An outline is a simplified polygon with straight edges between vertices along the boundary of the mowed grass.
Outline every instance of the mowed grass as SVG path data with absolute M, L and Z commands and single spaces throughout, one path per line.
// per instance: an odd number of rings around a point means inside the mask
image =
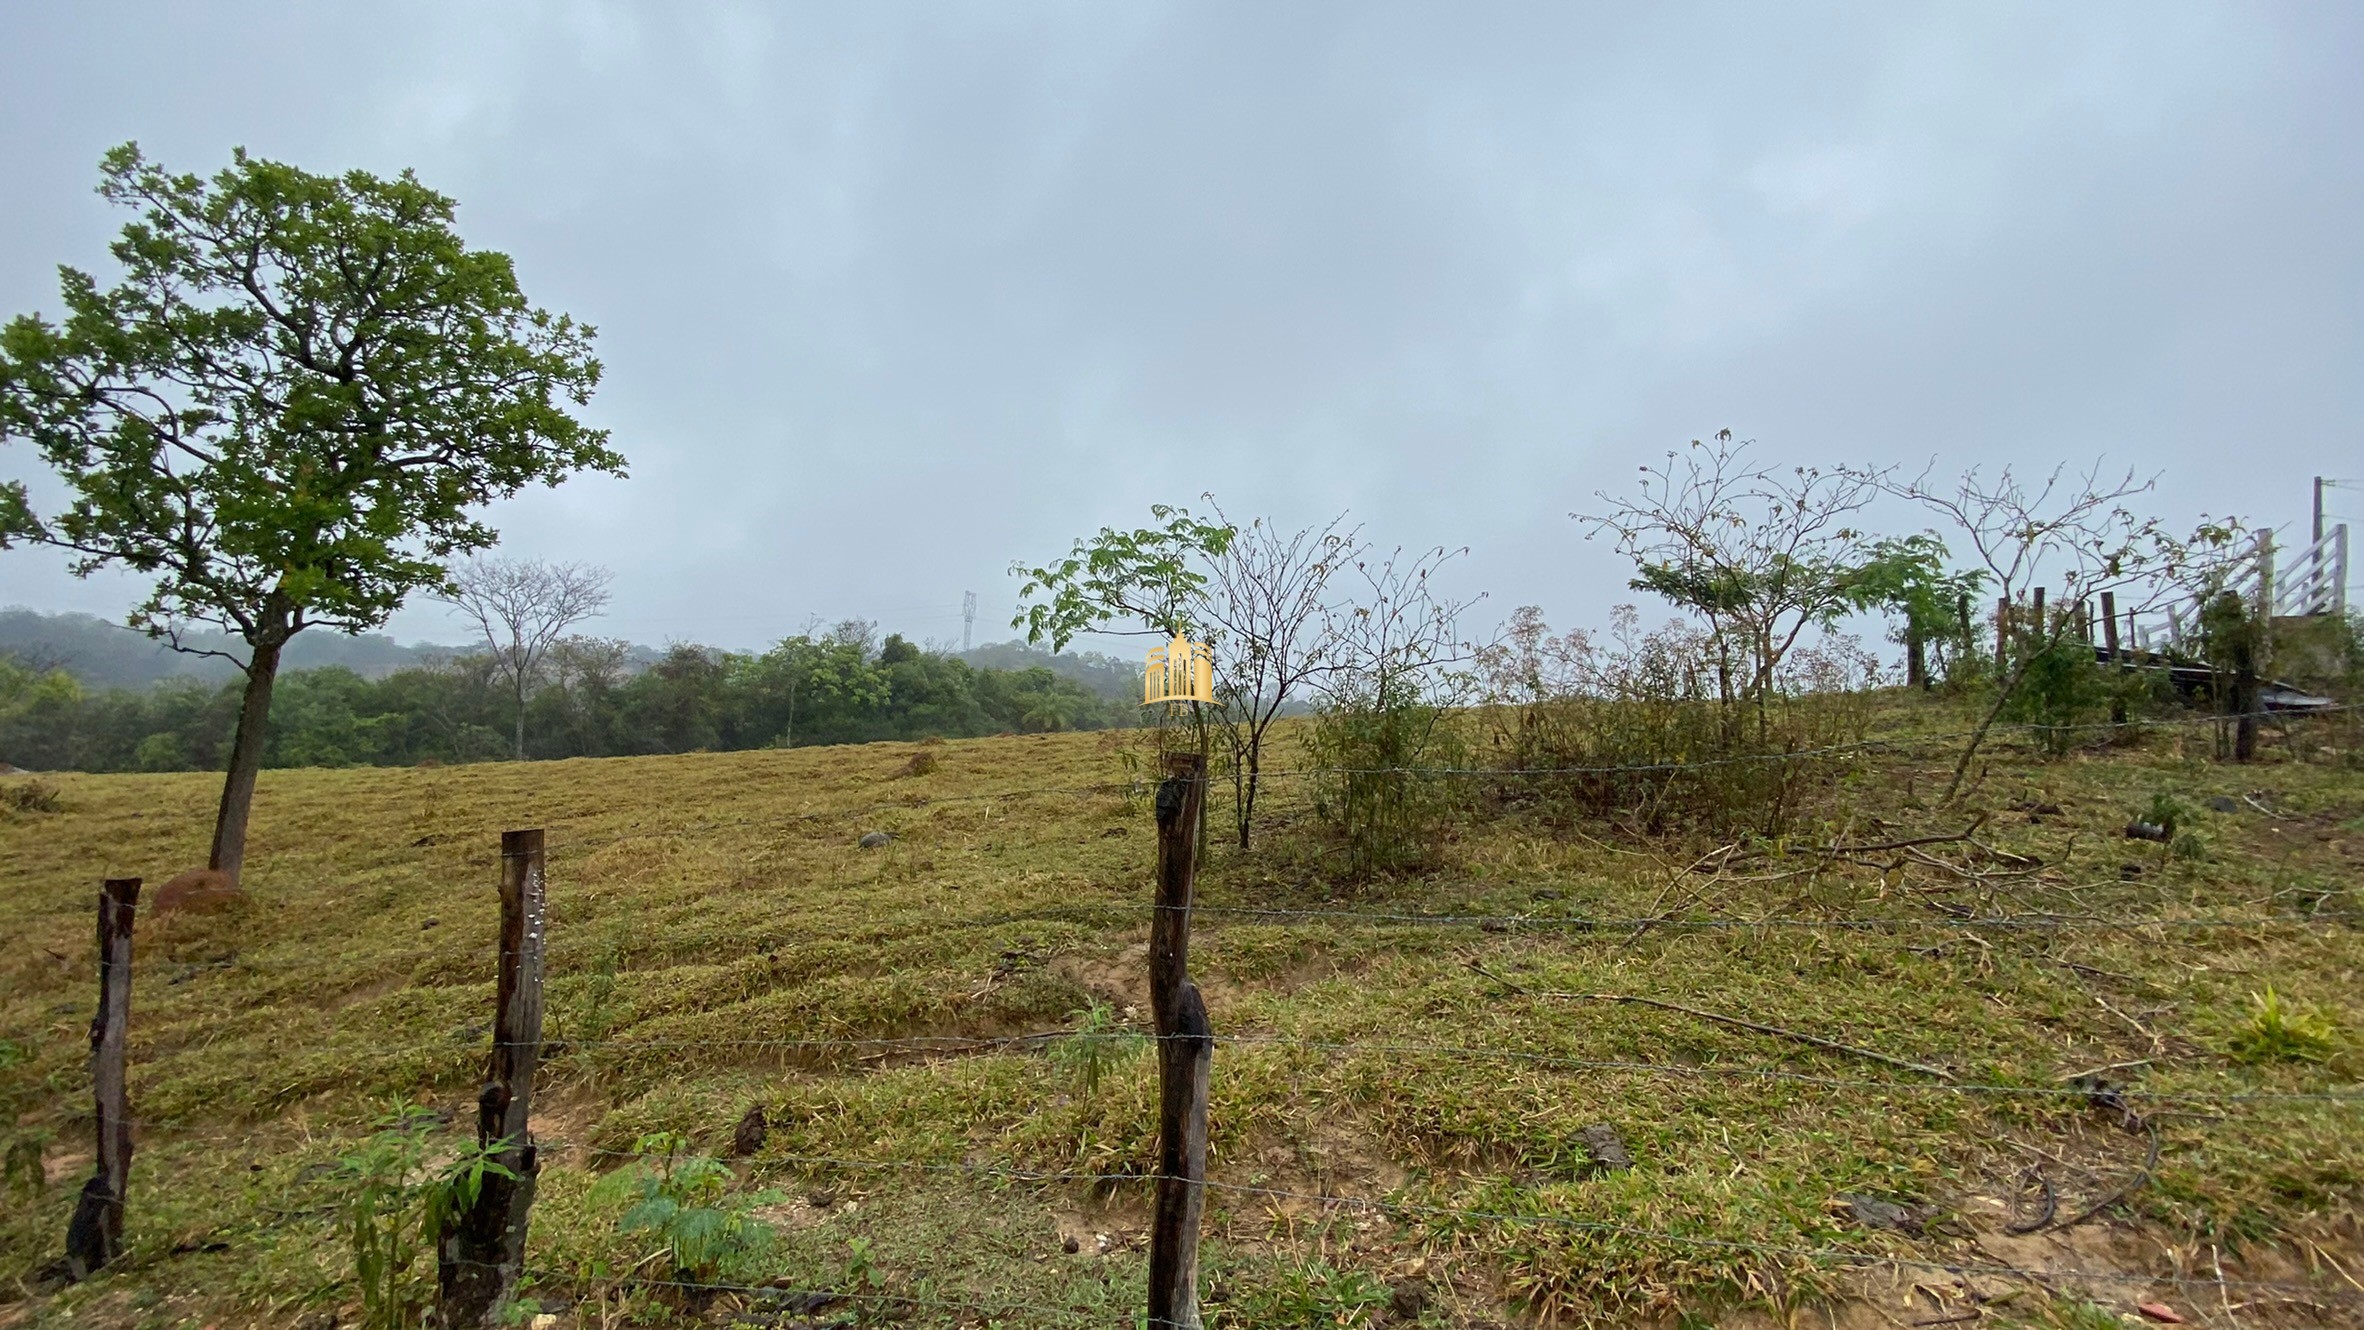
M 1519 779 L 1473 780 L 1441 869 L 1416 879 L 1347 883 L 1300 779 L 1274 780 L 1254 851 L 1228 845 L 1228 798 L 1215 791 L 1192 962 L 1217 1027 L 1205 1281 L 1210 1319 L 1232 1325 L 1759 1322 L 1795 1311 L 1905 1323 L 1983 1298 L 1986 1322 L 2042 1324 L 2163 1299 L 2195 1324 L 2355 1324 L 2364 1125 L 2357 1033 L 2364 1028 L 2364 781 L 2336 749 L 2239 768 L 2201 761 L 2188 733 L 2170 731 L 2049 763 L 2005 743 L 1962 810 L 1930 810 L 1951 751 L 1908 745 L 1848 768 L 1789 839 L 1735 849 L 1718 872 L 1688 871 L 1718 845 L 1700 836 L 1645 840 L 1570 812 Z M 90 1285 L 0 1304 L 0 1325 L 328 1325 L 355 1317 L 332 1164 L 393 1104 L 427 1104 L 467 1131 L 489 1035 L 500 831 L 547 828 L 551 922 L 531 1293 L 569 1324 L 798 1319 L 759 1295 L 673 1289 L 594 1184 L 650 1132 L 675 1131 L 722 1155 L 751 1106 L 771 1127 L 738 1174 L 780 1236 L 765 1272 L 788 1286 L 871 1293 L 827 1312 L 914 1325 L 1130 1325 L 1142 1305 L 1156 1059 L 1063 1039 L 1091 1010 L 1144 1029 L 1152 831 L 1144 733 L 440 768 L 266 772 L 241 908 L 139 923 L 130 1083 L 138 1130 L 126 1260 Z M 165 877 L 203 862 L 217 780 L 178 776 L 57 776 L 58 812 L 0 812 L 0 1104 L 15 1139 L 42 1142 L 48 1185 L 9 1195 L 0 1276 L 13 1281 L 56 1254 L 90 1153 L 85 1034 L 95 994 L 92 909 L 101 876 Z M 2329 1045 L 2289 1058 L 2258 1051 L 2254 997 L 2268 988 L 2333 1031 Z M 2119 834 L 2160 793 L 2182 799 L 2198 837 L 2178 852 Z M 1954 834 L 1983 812 L 1976 851 L 1963 841 L 1838 861 L 1814 847 Z M 2063 1220 L 2127 1187 L 2125 1200 L 2067 1231 L 2011 1235 L 2049 1187 Z M 1852 1053 L 1659 1007 L 1553 994 L 1640 996 L 1820 1037 Z M 1950 729 L 1960 718 L 1914 701 L 1887 705 L 1890 729 Z M 1913 1229 L 1871 1228 L 1842 1195 L 1908 1206 Z M 1602 1169 L 1582 1132 L 1606 1123 L 1634 1166 Z M 2122 1103 L 2064 1078 L 2093 1069 L 2137 1093 Z M 1936 1265 L 2039 1268 L 2054 1278 L 1947 1272 Z

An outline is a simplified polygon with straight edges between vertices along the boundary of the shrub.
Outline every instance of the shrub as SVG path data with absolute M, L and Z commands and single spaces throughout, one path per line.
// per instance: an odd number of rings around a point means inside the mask
M 21 813 L 53 813 L 61 810 L 60 791 L 56 785 L 37 778 L 24 780 L 0 782 L 0 808 Z
M 436 1118 L 429 1109 L 408 1105 L 379 1120 L 378 1129 L 354 1151 L 339 1158 L 333 1180 L 340 1193 L 337 1220 L 352 1253 L 366 1330 L 396 1330 L 418 1324 L 432 1289 L 413 1269 L 420 1255 L 433 1249 L 447 1225 L 476 1200 L 485 1176 L 515 1176 L 494 1158 L 506 1142 L 483 1146 L 471 1142 L 440 1170 L 429 1164 Z
M 2171 837 L 2181 828 L 2189 825 L 2193 817 L 2193 810 L 2186 802 L 2171 792 L 2156 791 L 2137 819 L 2159 826 Z
M 1447 708 L 1425 699 L 1406 682 L 1339 692 L 1317 713 L 1307 739 L 1309 763 L 1318 771 L 1310 787 L 1314 811 L 1343 841 L 1352 875 L 1362 877 L 1423 871 L 1439 862 L 1452 817 L 1462 802 L 1462 781 L 1455 773 L 1469 762 L 1467 745 Z
M 1137 1032 L 1120 1028 L 1112 1009 L 1104 1002 L 1094 1001 L 1088 1009 L 1073 1014 L 1078 1023 L 1075 1033 L 1049 1043 L 1047 1054 L 1071 1075 L 1086 1098 L 1093 1096 L 1107 1073 L 1139 1056 L 1150 1042 Z
M 1534 637 L 1487 661 L 1496 698 L 1518 704 L 1491 710 L 1496 761 L 1513 772 L 1501 785 L 1506 799 L 1534 797 L 1562 804 L 1577 814 L 1626 819 L 1648 834 L 1693 825 L 1722 836 L 1782 834 L 1813 791 L 1833 785 L 1852 762 L 1849 753 L 1827 751 L 1860 741 L 1869 723 L 1869 664 L 1845 639 L 1793 653 L 1775 691 L 1757 703 L 1726 699 L 1711 664 L 1717 658 L 1708 633 L 1678 620 L 1645 634 L 1632 607 L 1618 607 L 1605 646 L 1576 631 L 1556 640 Z
M 2039 748 L 2049 756 L 2065 755 L 2074 743 L 2077 727 L 2107 718 L 2114 700 L 2122 701 L 2117 688 L 2122 678 L 2101 667 L 2089 643 L 2062 637 L 2036 648 L 2018 687 L 2005 702 L 2000 719 L 2031 725 Z
M 763 1198 L 727 1199 L 736 1177 L 722 1160 L 690 1152 L 686 1137 L 665 1131 L 639 1138 L 640 1161 L 603 1179 L 592 1191 L 594 1200 L 633 1199 L 617 1223 L 621 1234 L 646 1234 L 658 1244 L 647 1258 L 662 1257 L 680 1281 L 711 1282 L 718 1278 L 752 1275 L 754 1266 L 771 1250 L 776 1235 L 770 1226 L 744 1213 Z

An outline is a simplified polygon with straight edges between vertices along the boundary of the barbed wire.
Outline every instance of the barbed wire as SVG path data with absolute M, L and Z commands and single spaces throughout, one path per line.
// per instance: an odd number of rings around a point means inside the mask
M 1806 761 L 1853 752 L 1890 752 L 1962 742 L 1980 732 L 1962 731 L 1877 736 L 1814 748 L 1661 762 L 1517 767 L 1400 766 L 1279 768 L 1256 773 L 1259 783 L 1346 776 L 1388 775 L 1482 778 L 1539 778 L 1694 772 L 1732 766 Z M 571 838 L 562 827 L 552 829 L 554 851 L 576 853 L 630 840 L 689 835 L 721 830 L 870 817 L 879 813 L 916 811 L 946 804 L 1001 801 L 1036 797 L 1140 794 L 1157 781 L 1153 772 L 1138 777 L 1073 785 L 1020 786 L 956 794 L 910 796 L 847 808 L 817 809 L 685 824 L 652 831 L 624 831 L 588 838 Z M 2055 725 L 2038 722 L 2000 722 L 1986 731 L 1988 738 L 2022 732 L 2034 734 L 2084 734 L 2222 725 L 2238 717 L 2200 716 L 2117 722 L 2088 722 Z M 2266 713 L 2276 717 L 2315 717 L 2356 711 L 2359 704 L 2339 704 L 2302 713 Z
M 1212 1036 L 1214 1044 L 1312 1051 L 1337 1056 L 1444 1056 L 1517 1061 L 1563 1069 L 1698 1079 L 1758 1080 L 1845 1091 L 1982 1094 L 2010 1097 L 2088 1099 L 2100 1092 L 2093 1084 L 2028 1085 L 2011 1083 L 1824 1076 L 1777 1067 L 1716 1063 L 1695 1064 L 1594 1058 L 1497 1046 L 1325 1039 L 1253 1032 Z M 1148 1045 L 1173 1037 L 1122 1025 L 1103 1031 L 1064 1028 L 1017 1035 L 819 1036 L 789 1038 L 704 1038 L 544 1039 L 538 1046 L 544 1065 L 584 1050 L 673 1053 L 699 1049 L 784 1053 L 861 1050 L 873 1054 L 989 1054 L 1075 1041 L 1131 1041 Z M 2164 1104 L 2311 1103 L 2364 1105 L 2364 1091 L 2153 1090 L 2131 1083 L 2109 1082 L 2108 1093 Z M 527 1047 L 523 1041 L 472 1040 L 468 1043 L 429 1043 L 342 1051 L 337 1056 L 392 1059 L 427 1055 L 475 1059 L 501 1047 Z
M 1196 1184 L 1208 1191 L 1370 1210 L 1391 1217 L 1414 1215 L 1426 1218 L 1545 1225 L 1647 1241 L 1809 1261 L 1925 1270 L 1962 1275 L 2021 1278 L 2035 1281 L 2141 1284 L 2162 1283 L 2181 1286 L 2268 1289 L 2320 1294 L 2322 1286 L 2295 1282 L 2071 1270 L 2044 1270 L 2000 1264 L 1940 1261 L 1846 1248 L 1797 1247 L 1711 1237 L 1570 1216 L 1431 1205 L 1408 1201 L 1339 1195 L 1205 1179 Z M 1167 1181 L 1166 1176 L 1150 1172 L 1090 1172 L 909 1160 L 873 1160 L 803 1153 L 766 1153 L 753 1156 L 752 1163 L 860 1171 L 941 1173 L 1026 1184 L 1134 1185 Z M 601 1157 L 627 1159 L 679 1157 L 679 1152 L 608 1149 L 578 1142 L 535 1142 L 540 1149 L 578 1150 Z

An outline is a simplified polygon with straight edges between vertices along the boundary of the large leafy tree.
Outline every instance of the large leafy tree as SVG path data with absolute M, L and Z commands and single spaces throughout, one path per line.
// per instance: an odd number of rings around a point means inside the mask
M 327 177 L 239 153 L 213 178 L 167 173 L 129 143 L 105 155 L 100 195 L 137 213 L 112 248 L 122 276 L 111 288 L 75 268 L 60 268 L 63 321 L 23 315 L 0 329 L 0 440 L 31 444 L 63 481 L 63 507 L 36 514 L 22 485 L 0 493 L 0 533 L 73 551 L 77 573 L 121 565 L 155 579 L 130 623 L 176 644 L 185 625 L 220 625 L 241 638 L 246 685 L 209 863 L 237 876 L 280 653 L 293 634 L 320 625 L 353 633 L 379 626 L 416 591 L 446 588 L 445 562 L 497 540 L 479 515 L 485 503 L 586 468 L 622 474 L 624 460 L 575 416 L 600 378 L 589 327 L 529 305 L 506 255 L 469 249 L 454 228 L 455 202 L 405 173 L 389 180 L 358 171 Z

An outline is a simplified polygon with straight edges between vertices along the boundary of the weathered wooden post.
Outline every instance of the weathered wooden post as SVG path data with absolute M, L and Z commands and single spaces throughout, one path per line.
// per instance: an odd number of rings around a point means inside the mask
M 2278 595 L 2278 589 L 2275 578 L 2275 546 L 2272 528 L 2259 530 L 2256 541 L 2258 570 L 2258 632 L 2253 636 L 2256 644 L 2251 663 L 2253 670 L 2270 669 L 2273 655 L 2274 624 Z
M 1171 754 L 1156 797 L 1158 873 L 1149 952 L 1151 1002 L 1159 1046 L 1160 1096 L 1159 1166 L 1151 1233 L 1148 1310 L 1150 1326 L 1200 1330 L 1196 1283 L 1208 1134 L 1208 1107 L 1212 1046 L 1211 1027 L 1201 993 L 1189 977 L 1187 964 L 1196 861 L 1206 776 L 1205 758 L 1198 754 Z
M 438 1239 L 440 1325 L 446 1330 L 498 1326 L 520 1276 L 530 1208 L 535 1195 L 538 1161 L 529 1126 L 532 1086 L 541 1044 L 543 962 L 546 936 L 544 832 L 537 829 L 503 832 L 500 892 L 501 918 L 494 1041 L 479 1101 L 479 1144 L 506 1143 L 496 1157 L 515 1177 L 486 1176 L 474 1204 Z
M 85 1183 L 67 1231 L 65 1273 L 75 1282 L 87 1278 L 121 1254 L 126 1189 L 133 1146 L 127 1097 L 126 1045 L 130 1008 L 133 921 L 141 878 L 105 878 L 98 903 L 99 1003 L 90 1028 L 91 1074 L 95 1105 L 96 1142 L 94 1175 Z
M 2099 593 L 2100 620 L 2107 659 L 2113 670 L 2122 675 L 2129 665 L 2121 653 L 2121 643 L 2113 591 L 2105 590 Z M 2110 719 L 2112 724 L 2125 724 L 2128 715 L 2124 694 L 2124 680 L 2120 678 L 2113 683 Z
M 2232 708 L 2237 714 L 2235 729 L 2234 758 L 2239 763 L 2254 761 L 2258 737 L 2259 696 L 2256 642 L 2262 630 L 2241 633 L 2233 651 Z

